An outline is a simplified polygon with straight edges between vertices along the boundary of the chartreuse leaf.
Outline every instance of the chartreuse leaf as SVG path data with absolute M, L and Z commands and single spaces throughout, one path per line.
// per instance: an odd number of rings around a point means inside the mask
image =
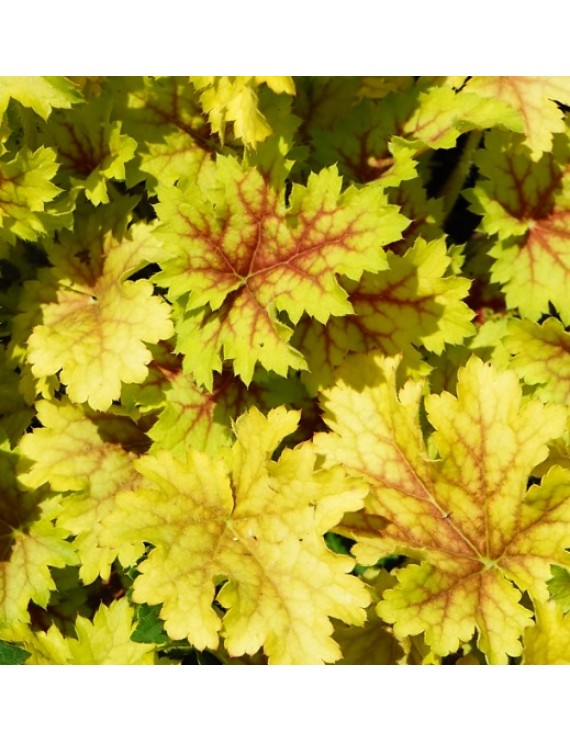
M 570 574 L 566 569 L 553 565 L 551 568 L 552 577 L 547 583 L 551 599 L 555 601 L 559 605 L 562 610 L 563 614 L 570 612 Z
M 123 131 L 137 142 L 136 159 L 126 163 L 127 183 L 133 185 L 145 178 L 150 191 L 154 190 L 157 184 L 172 185 L 182 176 L 194 180 L 210 166 L 213 148 L 209 126 L 201 108 L 197 92 L 186 77 L 139 78 L 113 79 L 113 114 L 123 122 Z
M 43 426 L 24 436 L 21 442 L 21 453 L 32 462 L 30 469 L 20 475 L 20 481 L 30 487 L 38 487 L 48 482 L 54 491 L 75 492 L 63 499 L 57 523 L 75 536 L 75 545 L 81 561 L 79 574 L 84 584 L 92 583 L 99 576 L 108 580 L 113 562 L 118 555 L 126 561 L 135 560 L 143 554 L 144 548 L 133 551 L 125 551 L 101 544 L 103 518 L 113 510 L 115 497 L 118 492 L 140 484 L 141 478 L 133 467 L 134 455 L 126 452 L 120 444 L 104 440 L 102 432 L 94 422 L 86 417 L 79 406 L 73 406 L 68 403 L 39 401 L 37 405 L 37 417 Z
M 172 258 L 162 264 L 164 269 L 158 283 L 168 287 L 171 300 L 190 294 L 186 306 L 189 311 L 178 325 L 178 350 L 185 354 L 185 368 L 193 373 L 197 381 L 212 389 L 212 371 L 222 369 L 221 356 L 234 362 L 234 370 L 248 385 L 257 362 L 283 376 L 289 367 L 302 368 L 306 365 L 300 353 L 288 345 L 292 330 L 276 314 L 285 311 L 291 323 L 297 323 L 304 311 L 324 323 L 332 315 L 351 314 L 353 310 L 336 277 L 340 274 L 357 280 L 364 270 L 376 271 L 388 265 L 381 247 L 399 238 L 408 221 L 388 204 L 382 189 L 372 184 L 359 190 L 350 188 L 341 194 L 341 180 L 333 167 L 310 176 L 307 187 L 294 185 L 287 209 L 282 192 L 275 191 L 256 169 L 244 169 L 232 158 L 218 158 L 216 165 L 216 188 L 203 189 L 190 182 L 181 188 L 160 188 L 156 209 L 161 223 L 160 232 Z
M 513 319 L 509 322 L 507 335 L 504 340 L 505 347 L 515 356 L 510 365 L 527 384 L 540 384 L 535 395 L 545 401 L 551 401 L 568 405 L 570 401 L 570 335 L 557 318 L 550 317 L 540 325 L 526 319 L 522 320 Z
M 115 232 L 108 220 L 116 217 L 115 205 L 107 214 L 110 218 L 105 220 L 103 212 L 97 211 L 82 221 L 78 220 L 74 233 L 61 233 L 58 245 L 50 247 L 50 259 L 55 266 L 49 271 L 59 287 L 55 299 L 43 305 L 43 323 L 36 326 L 28 342 L 29 352 L 28 356 L 34 376 L 40 378 L 60 373 L 60 381 L 66 385 L 69 398 L 76 403 L 88 402 L 93 409 L 106 410 L 121 394 L 121 383 L 142 383 L 148 372 L 147 365 L 153 357 L 144 343 L 155 343 L 170 336 L 173 331 L 167 304 L 158 296 L 153 296 L 153 286 L 147 279 L 127 280 L 136 270 L 155 259 L 159 245 L 147 225 L 138 223 L 127 232 L 115 224 Z
M 416 177 L 415 148 L 405 146 L 404 140 L 394 138 L 394 134 L 399 131 L 403 122 L 413 109 L 415 97 L 412 91 L 402 96 L 391 95 L 379 102 L 367 100 L 360 101 L 354 106 L 345 108 L 344 115 L 336 119 L 326 121 L 327 128 L 311 128 L 311 137 L 313 142 L 312 156 L 317 163 L 328 166 L 337 163 L 341 174 L 359 182 L 365 182 L 380 178 L 385 186 L 396 186 L 403 180 L 408 180 Z
M 404 649 L 402 645 L 394 636 L 391 627 L 379 618 L 375 608 L 382 592 L 396 583 L 395 577 L 382 570 L 373 581 L 371 586 L 374 594 L 373 603 L 367 610 L 367 620 L 364 626 L 339 626 L 335 631 L 334 636 L 341 648 L 343 658 L 337 663 L 345 665 L 391 665 L 404 662 Z
M 8 154 L 0 160 L 0 238 L 12 245 L 17 237 L 32 241 L 47 232 L 45 217 L 46 204 L 53 200 L 61 191 L 52 181 L 58 169 L 55 152 L 52 148 L 41 147 L 33 152 L 27 149 L 21 149 L 12 160 L 7 160 Z
M 63 635 L 57 626 L 51 625 L 47 631 L 33 631 L 29 626 L 22 623 L 15 623 L 0 632 L 0 636 L 5 640 L 20 644 L 22 648 L 30 654 L 25 663 L 30 665 L 135 665 L 155 663 L 155 644 L 135 642 L 131 638 L 135 624 L 134 609 L 125 597 L 108 605 L 101 605 L 91 621 L 84 617 L 78 615 L 75 625 L 76 638 Z
M 483 130 L 496 126 L 500 126 L 518 132 L 523 130 L 521 118 L 513 109 L 499 98 L 492 100 L 469 91 L 465 88 L 457 92 L 450 87 L 437 85 L 429 88 L 420 94 L 417 107 L 403 127 L 401 134 L 428 145 L 431 149 L 454 147 L 460 134 L 475 129 Z M 426 85 L 421 80 L 418 85 Z
M 394 91 L 389 93 L 380 79 L 382 95 L 366 95 L 367 98 L 382 98 L 377 100 L 352 101 L 341 110 L 321 121 L 318 127 L 310 127 L 315 160 L 323 165 L 338 162 L 341 173 L 360 181 L 366 181 L 380 177 L 386 185 L 393 186 L 416 175 L 416 159 L 428 149 L 450 148 L 455 146 L 459 136 L 468 131 L 499 126 L 519 132 L 523 131 L 521 116 L 507 104 L 499 100 L 492 100 L 464 90 L 456 91 L 451 85 L 421 77 L 415 84 L 394 85 Z
M 367 488 L 346 477 L 339 466 L 326 471 L 316 469 L 316 454 L 309 443 L 284 451 L 276 462 L 270 457 L 282 438 L 295 431 L 300 414 L 280 408 L 270 411 L 266 418 L 256 408 L 240 417 L 235 425 L 236 441 L 225 462 L 189 448 L 183 461 L 164 451 L 140 459 L 134 466 L 146 478 L 142 487 L 117 495 L 117 507 L 105 521 L 108 544 L 148 542 L 155 546 L 148 557 L 136 566 L 140 573 L 133 585 L 134 602 L 163 605 L 160 614 L 171 640 L 186 639 L 199 650 L 218 647 L 220 632 L 230 657 L 254 653 L 262 647 L 272 663 L 292 664 L 334 662 L 342 656 L 332 636 L 330 617 L 362 625 L 369 599 L 364 585 L 349 573 L 354 563 L 352 558 L 329 552 L 322 536 L 348 512 L 361 507 Z M 212 605 L 215 598 L 223 612 Z M 218 594 L 215 587 L 223 584 Z
M 219 133 L 223 142 L 226 123 L 233 122 L 235 136 L 241 138 L 245 145 L 254 147 L 273 132 L 263 113 L 259 110 L 257 88 L 264 83 L 277 94 L 285 93 L 295 95 L 295 86 L 291 77 L 195 77 L 191 79 L 197 90 L 201 91 L 200 100 L 204 111 L 208 116 L 213 133 Z
M 69 108 L 82 101 L 82 96 L 76 85 L 64 77 L 33 77 L 17 76 L 15 77 L 0 77 L 0 120 L 6 110 L 11 98 L 32 109 L 46 121 L 54 108 Z
M 230 422 L 246 409 L 247 389 L 235 379 L 227 376 L 220 376 L 212 392 L 205 391 L 197 385 L 191 376 L 181 373 L 173 379 L 170 388 L 165 391 L 164 407 L 155 423 L 147 433 L 153 442 L 151 453 L 164 448 L 176 455 L 184 455 L 189 446 L 213 455 L 222 448 L 231 446 L 233 438 Z
M 61 509 L 58 499 L 45 499 L 45 492 L 24 491 L 18 483 L 15 475 L 16 455 L 10 451 L 6 442 L 0 444 L 0 625 L 16 620 L 28 621 L 28 607 L 30 600 L 43 607 L 47 605 L 50 595 L 55 585 L 49 570 L 51 566 L 60 567 L 77 563 L 77 558 L 74 547 L 66 540 L 70 531 L 54 526 L 53 522 Z
M 133 158 L 137 145 L 135 140 L 121 132 L 122 122 L 111 119 L 111 110 L 112 98 L 102 95 L 92 98 L 85 104 L 65 113 L 56 113 L 51 117 L 46 129 L 46 140 L 56 148 L 61 166 L 59 176 L 65 176 L 63 183 L 66 188 L 75 187 L 83 189 L 88 200 L 95 204 L 108 203 L 110 199 L 107 181 L 111 179 L 125 180 L 125 163 Z
M 332 383 L 334 371 L 349 351 L 358 352 L 379 349 L 390 356 L 402 352 L 410 365 L 418 365 L 419 355 L 414 347 L 421 346 L 434 353 L 442 353 L 445 344 L 458 344 L 474 333 L 472 323 L 473 313 L 463 301 L 469 291 L 469 282 L 466 278 L 446 275 L 451 262 L 443 239 L 427 243 L 421 238 L 404 255 L 388 254 L 388 270 L 375 274 L 365 273 L 360 282 L 348 288 L 350 300 L 355 313 L 346 317 L 333 317 L 325 326 L 316 322 L 304 323 L 297 334 L 300 341 L 298 346 L 308 360 L 309 370 L 305 380 L 311 390 Z
M 570 324 L 570 310 L 567 298 L 567 290 L 570 273 L 570 180 L 567 170 L 570 159 L 570 148 L 567 134 L 556 138 L 552 154 L 545 154 L 536 164 L 529 159 L 527 149 L 499 132 L 490 132 L 485 139 L 485 148 L 476 154 L 476 162 L 483 177 L 472 191 L 466 193 L 474 212 L 483 216 L 479 230 L 490 235 L 496 235 L 496 243 L 488 253 L 495 259 L 491 272 L 494 280 L 502 285 L 508 309 L 517 309 L 522 317 L 537 321 L 543 313 L 549 313 L 549 301 L 556 308 L 565 324 Z
M 473 356 L 458 374 L 457 397 L 446 392 L 426 398 L 427 417 L 435 429 L 429 447 L 437 450 L 438 460 L 430 459 L 420 431 L 418 415 L 422 383 L 408 384 L 398 394 L 395 383 L 397 360 L 377 356 L 357 357 L 341 371 L 338 383 L 324 394 L 325 420 L 334 432 L 316 435 L 315 445 L 332 466 L 341 462 L 349 473 L 359 473 L 373 486 L 363 512 L 346 525 L 351 537 L 360 543 L 353 549 L 359 561 L 375 562 L 379 556 L 394 553 L 410 556 L 420 561 L 397 571 L 398 586 L 385 592 L 377 610 L 380 617 L 393 625 L 398 638 L 425 632 L 426 643 L 441 657 L 453 652 L 477 630 L 479 647 L 493 664 L 521 654 L 520 636 L 531 623 L 531 613 L 519 603 L 524 590 L 535 600 L 547 600 L 550 563 L 570 564 L 565 548 L 570 546 L 570 472 L 554 466 L 538 485 L 526 490 L 530 471 L 548 455 L 547 442 L 562 433 L 567 415 L 561 407 L 524 400 L 514 371 L 501 371 Z
M 500 77 L 473 77 L 466 83 L 465 91 L 473 92 L 484 98 L 493 99 L 493 106 L 501 103 L 506 104 L 519 114 L 524 124 L 525 141 L 531 152 L 532 159 L 538 162 L 543 152 L 551 152 L 553 134 L 565 132 L 564 115 L 555 102 L 570 105 L 570 77 L 559 76 L 555 77 L 538 77 L 528 76 L 524 77 L 502 76 Z
M 570 615 L 564 614 L 562 607 L 555 602 L 540 602 L 535 605 L 536 619 L 536 624 L 525 631 L 524 642 L 523 663 L 531 665 L 551 665 L 570 664 Z

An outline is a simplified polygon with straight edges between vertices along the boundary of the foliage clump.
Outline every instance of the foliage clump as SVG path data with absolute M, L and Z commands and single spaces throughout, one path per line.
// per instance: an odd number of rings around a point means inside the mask
M 282 663 L 568 663 L 570 558 L 570 301 L 570 77 L 370 77 L 356 78 L 220 77 L 1 78 L 0 86 L 0 663 L 57 664 Z

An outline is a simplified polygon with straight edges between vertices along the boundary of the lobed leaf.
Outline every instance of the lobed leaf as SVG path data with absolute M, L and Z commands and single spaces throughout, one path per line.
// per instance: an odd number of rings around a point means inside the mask
M 567 288 L 570 272 L 570 252 L 568 236 L 570 232 L 568 164 L 570 160 L 570 151 L 567 134 L 557 139 L 552 154 L 545 154 L 536 164 L 530 160 L 526 149 L 519 144 L 513 145 L 508 138 L 497 132 L 492 132 L 485 138 L 485 148 L 476 158 L 483 179 L 467 195 L 475 212 L 483 216 L 480 229 L 490 235 L 497 235 L 496 242 L 489 254 L 496 260 L 491 270 L 493 279 L 503 285 L 507 308 L 518 310 L 521 316 L 535 321 L 549 311 L 549 302 L 553 304 L 566 324 L 570 324 L 570 313 L 567 300 Z
M 144 343 L 155 343 L 170 336 L 173 330 L 168 307 L 160 297 L 153 295 L 153 285 L 146 279 L 126 280 L 132 273 L 155 257 L 158 244 L 145 224 L 137 224 L 124 236 L 116 235 L 94 215 L 76 228 L 74 235 L 61 235 L 61 245 L 52 246 L 51 257 L 56 266 L 50 271 L 59 288 L 53 300 L 43 306 L 43 322 L 35 327 L 28 341 L 28 357 L 34 376 L 40 378 L 60 374 L 60 381 L 66 385 L 69 398 L 76 403 L 88 402 L 93 409 L 106 410 L 121 395 L 121 383 L 143 382 L 148 372 L 147 366 L 153 356 Z
M 15 623 L 0 633 L 4 639 L 19 644 L 30 654 L 25 663 L 29 665 L 131 665 L 154 664 L 155 644 L 139 643 L 131 640 L 134 624 L 134 610 L 129 604 L 127 598 L 113 602 L 110 606 L 101 605 L 91 621 L 84 617 L 78 615 L 75 626 L 76 637 L 65 636 L 55 625 L 50 626 L 47 631 L 33 631 L 27 624 Z
M 135 466 L 145 479 L 143 486 L 117 496 L 117 508 L 106 520 L 108 544 L 150 542 L 156 547 L 137 568 L 140 573 L 134 583 L 133 598 L 137 603 L 163 604 L 160 614 L 171 640 L 187 638 L 198 650 L 217 648 L 221 632 L 229 655 L 253 654 L 262 646 L 271 663 L 311 663 L 336 662 L 341 654 L 333 638 L 329 615 L 349 623 L 363 624 L 369 599 L 362 583 L 346 573 L 352 568 L 352 559 L 328 552 L 322 536 L 345 512 L 360 507 L 367 487 L 354 485 L 338 468 L 327 471 L 316 470 L 316 456 L 309 443 L 283 452 L 277 461 L 269 460 L 280 441 L 297 427 L 298 414 L 280 408 L 269 412 L 267 418 L 253 408 L 236 422 L 236 441 L 226 461 L 214 459 L 189 448 L 183 461 L 164 451 L 142 458 Z M 223 612 L 213 606 L 214 598 Z
M 397 360 L 377 356 L 357 357 L 342 370 L 338 383 L 324 394 L 325 420 L 334 432 L 316 436 L 315 447 L 332 464 L 343 464 L 349 473 L 359 474 L 373 486 L 362 514 L 347 519 L 347 530 L 358 542 L 354 552 L 361 561 L 372 562 L 382 555 L 397 553 L 419 560 L 398 572 L 398 586 L 385 592 L 377 610 L 380 618 L 394 625 L 395 635 L 400 638 L 425 631 L 426 642 L 440 657 L 454 652 L 478 630 L 478 645 L 492 663 L 506 663 L 507 657 L 521 655 L 520 635 L 531 622 L 531 613 L 519 603 L 524 590 L 536 601 L 548 598 L 546 585 L 551 563 L 568 564 L 570 508 L 569 472 L 554 466 L 539 484 L 526 489 L 530 471 L 548 455 L 547 443 L 562 433 L 566 417 L 563 408 L 524 400 L 514 372 L 499 371 L 474 356 L 459 372 L 456 397 L 446 392 L 426 398 L 427 417 L 435 430 L 430 443 L 439 455 L 435 461 L 427 453 L 418 422 L 420 384 L 407 384 L 398 395 L 395 383 Z
M 399 238 L 406 221 L 388 204 L 381 189 L 372 185 L 357 191 L 353 187 L 341 194 L 341 181 L 333 168 L 309 177 L 308 187 L 294 186 L 287 209 L 281 197 L 255 169 L 242 169 L 231 157 L 217 160 L 217 186 L 207 191 L 189 183 L 183 188 L 160 188 L 157 212 L 162 224 L 159 230 L 171 252 L 171 260 L 161 263 L 164 268 L 159 283 L 169 288 L 169 297 L 173 300 L 188 294 L 187 313 L 178 326 L 179 340 L 177 349 L 185 354 L 185 368 L 195 374 L 196 380 L 212 389 L 212 370 L 221 370 L 221 358 L 233 360 L 236 373 L 249 385 L 257 362 L 283 376 L 289 367 L 304 368 L 303 357 L 288 344 L 292 329 L 277 318 L 277 312 L 285 312 L 292 323 L 297 323 L 304 311 L 324 323 L 332 315 L 343 315 L 354 311 L 335 275 L 358 279 L 365 270 L 379 270 L 387 265 L 381 246 Z

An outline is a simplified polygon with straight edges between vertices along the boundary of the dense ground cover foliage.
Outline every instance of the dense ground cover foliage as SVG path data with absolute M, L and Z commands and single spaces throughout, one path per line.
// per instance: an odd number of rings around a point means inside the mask
M 570 663 L 570 447 L 568 415 L 570 392 L 570 77 L 457 77 L 291 78 L 285 77 L 0 78 L 0 663 L 57 664 L 249 663 L 264 664 Z

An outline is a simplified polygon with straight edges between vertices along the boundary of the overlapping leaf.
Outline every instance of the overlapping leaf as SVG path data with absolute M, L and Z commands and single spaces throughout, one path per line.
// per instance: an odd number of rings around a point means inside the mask
M 111 119 L 111 100 L 107 95 L 93 98 L 85 104 L 63 114 L 55 113 L 47 124 L 46 138 L 57 150 L 61 168 L 58 174 L 65 178 L 62 182 L 65 188 L 81 188 L 89 200 L 95 205 L 110 202 L 108 180 L 125 180 L 125 163 L 133 158 L 137 145 L 136 141 L 121 131 L 122 125 L 121 121 Z
M 37 405 L 37 417 L 43 426 L 22 438 L 21 447 L 23 455 L 32 462 L 30 470 L 20 476 L 20 480 L 29 487 L 39 487 L 47 482 L 55 492 L 74 492 L 62 500 L 57 523 L 75 536 L 74 543 L 81 561 L 80 576 L 85 585 L 93 582 L 97 576 L 108 579 L 113 561 L 119 554 L 124 560 L 135 559 L 143 554 L 143 549 L 133 552 L 102 545 L 103 520 L 112 510 L 117 492 L 140 483 L 140 477 L 133 466 L 135 455 L 126 451 L 118 442 L 105 439 L 104 425 L 99 425 L 85 416 L 80 407 L 58 402 L 39 401 Z
M 0 238 L 13 245 L 17 237 L 24 239 L 33 240 L 47 232 L 46 219 L 46 205 L 60 193 L 60 189 L 52 182 L 58 168 L 55 150 L 41 146 L 33 152 L 23 148 L 12 159 L 8 154 L 0 160 Z
M 173 379 L 171 386 L 166 392 L 164 407 L 157 421 L 149 430 L 148 435 L 153 440 L 152 453 L 164 448 L 176 455 L 185 455 L 186 450 L 191 447 L 213 455 L 222 448 L 230 446 L 232 441 L 231 420 L 236 418 L 244 411 L 247 392 L 244 386 L 231 377 L 221 377 L 211 392 L 202 390 L 190 376 L 181 373 Z
M 330 553 L 321 536 L 347 512 L 360 508 L 367 489 L 346 478 L 339 467 L 325 471 L 315 470 L 316 456 L 310 444 L 284 450 L 277 462 L 269 460 L 282 438 L 295 430 L 299 414 L 278 408 L 265 417 L 254 409 L 237 420 L 235 428 L 237 438 L 226 463 L 189 448 L 183 462 L 165 451 L 141 459 L 135 466 L 145 479 L 143 487 L 117 496 L 117 509 L 106 519 L 108 543 L 151 543 L 156 547 L 137 568 L 141 575 L 134 581 L 134 601 L 163 605 L 160 614 L 171 639 L 186 638 L 199 649 L 217 648 L 221 631 L 229 655 L 253 654 L 262 647 L 272 663 L 311 663 L 334 662 L 341 656 L 332 634 L 331 616 L 349 623 L 363 624 L 369 598 L 363 585 L 348 573 L 354 564 L 351 558 Z M 213 606 L 214 597 L 224 613 Z
M 55 585 L 49 570 L 50 566 L 61 567 L 78 562 L 74 547 L 66 540 L 69 534 L 67 530 L 54 526 L 53 522 L 60 510 L 58 499 L 46 499 L 45 492 L 30 492 L 19 486 L 15 475 L 16 455 L 10 451 L 9 447 L 2 439 L 0 449 L 0 625 L 13 620 L 29 620 L 28 608 L 30 600 L 43 607 L 47 605 L 51 591 Z
M 473 333 L 471 321 L 473 313 L 463 301 L 469 289 L 469 281 L 462 277 L 446 276 L 450 263 L 443 240 L 426 243 L 422 238 L 402 256 L 388 254 L 388 270 L 375 274 L 366 273 L 359 283 L 348 287 L 351 303 L 356 313 L 346 317 L 330 319 L 326 325 L 305 321 L 297 332 L 298 345 L 308 361 L 310 373 L 305 380 L 312 390 L 332 382 L 334 370 L 344 359 L 347 353 L 380 350 L 389 355 L 403 353 L 410 366 L 418 366 L 419 356 L 416 348 L 422 346 L 431 351 L 441 354 L 445 343 L 458 344 Z
M 324 126 L 311 130 L 316 161 L 326 164 L 338 162 L 341 172 L 361 181 L 382 177 L 386 185 L 396 185 L 415 176 L 415 160 L 428 149 L 453 148 L 462 132 L 498 126 L 521 132 L 523 128 L 520 116 L 508 105 L 500 100 L 492 100 L 464 90 L 457 91 L 450 85 L 435 85 L 427 78 L 420 78 L 417 82 L 382 96 L 380 101 L 365 100 L 348 105 L 323 121 Z
M 212 388 L 212 371 L 222 369 L 222 357 L 233 362 L 235 371 L 248 385 L 257 362 L 283 376 L 289 367 L 304 368 L 304 358 L 288 344 L 292 330 L 277 315 L 283 311 L 294 325 L 304 312 L 324 323 L 332 315 L 352 314 L 353 309 L 336 278 L 338 274 L 357 280 L 364 270 L 375 271 L 387 266 L 381 246 L 399 238 L 407 220 L 397 213 L 397 207 L 389 206 L 381 189 L 373 185 L 357 190 L 350 188 L 341 194 L 341 180 L 333 168 L 310 177 L 307 187 L 293 186 L 288 209 L 283 201 L 284 194 L 274 190 L 255 169 L 243 169 L 232 158 L 218 158 L 216 186 L 206 190 L 189 183 L 183 188 L 161 188 L 157 212 L 162 223 L 160 231 L 173 258 L 165 264 L 160 282 L 168 287 L 172 300 L 188 294 L 187 313 L 178 326 L 178 349 L 185 354 L 185 367 L 195 374 L 196 380 Z
M 130 640 L 135 626 L 134 610 L 129 604 L 127 598 L 113 602 L 110 606 L 101 605 L 91 621 L 84 617 L 78 615 L 75 626 L 76 637 L 65 636 L 54 624 L 46 631 L 34 631 L 25 623 L 16 623 L 0 632 L 3 639 L 20 645 L 30 654 L 25 663 L 29 665 L 131 665 L 154 664 L 155 645 L 147 643 L 138 643 Z
M 547 456 L 547 442 L 561 434 L 566 416 L 562 408 L 524 400 L 514 372 L 497 370 L 474 356 L 459 373 L 456 397 L 446 392 L 426 399 L 428 418 L 435 430 L 430 445 L 438 454 L 438 460 L 430 460 L 418 424 L 420 384 L 407 384 L 398 395 L 395 385 L 396 360 L 375 356 L 357 359 L 345 368 L 338 384 L 325 393 L 326 420 L 334 433 L 316 436 L 316 448 L 333 464 L 342 463 L 349 472 L 360 473 L 373 487 L 365 508 L 347 527 L 359 544 L 355 550 L 358 559 L 375 561 L 379 555 L 402 553 L 420 561 L 398 571 L 398 586 L 385 592 L 377 610 L 381 618 L 392 624 L 398 637 L 425 632 L 427 642 L 439 656 L 454 652 L 478 630 L 478 645 L 493 664 L 521 654 L 520 636 L 531 623 L 531 612 L 519 603 L 524 590 L 534 599 L 547 599 L 551 563 L 568 564 L 570 539 L 570 473 L 554 466 L 540 483 L 527 490 L 527 479 L 534 466 Z
M 556 103 L 570 104 L 570 77 L 532 77 L 500 76 L 502 77 L 473 77 L 466 83 L 465 90 L 476 94 L 493 101 L 494 104 L 501 103 L 506 104 L 519 114 L 524 124 L 525 139 L 533 160 L 538 161 L 543 152 L 551 152 L 553 134 L 565 131 L 564 115 Z
M 62 234 L 58 245 L 51 247 L 50 258 L 55 266 L 50 271 L 50 280 L 57 285 L 57 294 L 54 300 L 42 307 L 43 323 L 35 327 L 28 342 L 30 363 L 35 377 L 46 377 L 60 372 L 60 381 L 66 385 L 69 398 L 76 403 L 88 402 L 93 409 L 105 410 L 121 395 L 121 383 L 143 382 L 147 374 L 147 365 L 153 356 L 144 343 L 155 343 L 170 336 L 173 330 L 168 307 L 161 298 L 153 295 L 153 286 L 147 279 L 127 280 L 135 271 L 156 258 L 158 243 L 145 224 L 137 224 L 125 234 L 124 227 L 116 226 L 116 234 L 98 212 L 76 227 L 74 234 Z M 114 220 L 116 214 L 115 207 L 109 213 Z
M 555 142 L 553 154 L 546 154 L 535 164 L 528 158 L 528 150 L 519 144 L 514 145 L 507 137 L 493 131 L 485 140 L 485 149 L 478 153 L 476 160 L 483 178 L 468 195 L 474 211 L 483 216 L 480 229 L 489 235 L 496 235 L 496 243 L 489 254 L 496 259 L 492 269 L 492 278 L 503 285 L 507 308 L 518 310 L 523 317 L 536 321 L 549 310 L 549 302 L 553 304 L 566 324 L 570 324 L 570 312 L 567 299 L 568 282 L 570 278 L 570 179 L 568 175 L 570 152 L 567 135 L 558 137 Z
M 531 665 L 551 665 L 570 664 L 570 615 L 564 615 L 561 607 L 554 602 L 541 602 L 535 605 L 536 617 L 536 624 L 526 630 L 524 638 L 524 646 L 523 663 Z
M 520 116 L 500 99 L 491 99 L 476 95 L 465 87 L 457 93 L 451 86 L 430 86 L 426 88 L 425 81 L 417 84 L 424 88 L 419 98 L 417 107 L 403 127 L 402 134 L 427 145 L 431 148 L 449 148 L 454 146 L 460 134 L 476 129 L 484 130 L 496 126 L 504 127 L 517 132 L 523 131 Z
M 223 142 L 227 122 L 232 122 L 235 136 L 240 138 L 246 146 L 254 147 L 270 135 L 272 130 L 259 106 L 257 88 L 264 83 L 276 94 L 287 93 L 291 95 L 295 93 L 295 85 L 291 77 L 237 77 L 219 76 L 217 77 L 192 77 L 192 82 L 200 93 L 200 101 L 204 111 L 208 116 L 213 133 L 219 133 Z
M 511 320 L 505 343 L 506 348 L 515 356 L 510 365 L 527 384 L 539 384 L 536 395 L 544 401 L 551 401 L 568 405 L 570 401 L 570 335 L 557 318 L 551 317 L 539 325 L 528 320 Z
M 11 99 L 16 100 L 24 106 L 31 108 L 46 121 L 54 108 L 69 108 L 82 101 L 82 96 L 77 88 L 70 80 L 63 77 L 32 77 L 19 76 L 15 77 L 0 77 L 0 121 Z
M 124 131 L 138 142 L 136 158 L 127 164 L 127 182 L 132 186 L 145 177 L 152 192 L 158 183 L 172 185 L 182 176 L 195 180 L 210 166 L 213 148 L 209 127 L 200 105 L 197 92 L 187 78 L 175 77 L 158 78 L 135 78 L 119 79 L 114 82 L 113 112 L 123 123 Z

